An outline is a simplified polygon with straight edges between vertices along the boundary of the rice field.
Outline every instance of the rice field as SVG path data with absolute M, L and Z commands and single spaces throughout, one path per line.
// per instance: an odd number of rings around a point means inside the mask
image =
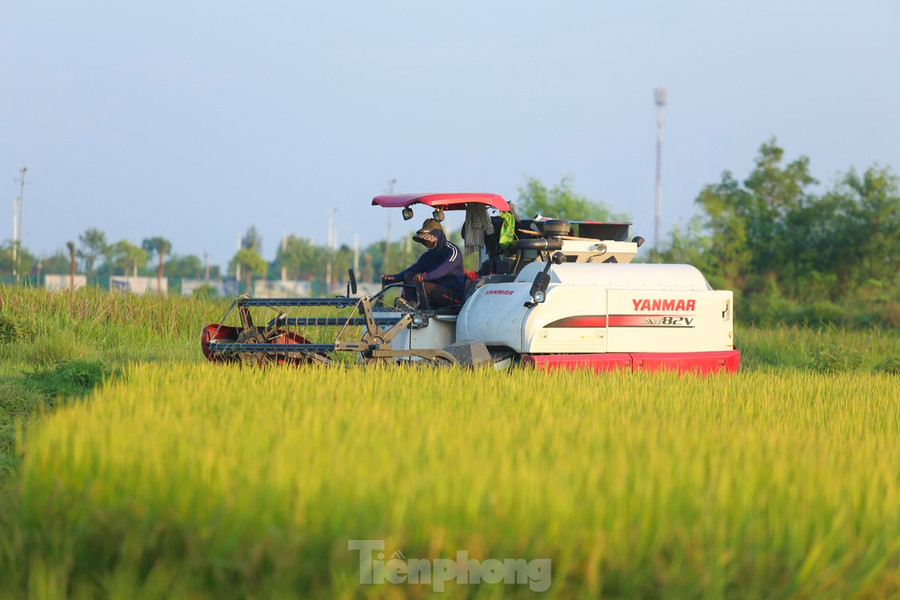
M 360 584 L 358 553 L 348 551 L 348 540 L 384 540 L 388 554 L 400 549 L 406 557 L 452 557 L 461 549 L 473 558 L 548 558 L 552 563 L 551 597 L 882 597 L 900 593 L 900 404 L 897 376 L 747 374 L 734 377 L 622 376 L 598 378 L 587 373 L 465 372 L 454 370 L 261 370 L 189 365 L 165 368 L 136 365 L 85 402 L 61 410 L 45 421 L 23 449 L 17 540 L 7 551 L 39 596 L 151 595 L 352 597 L 419 596 L 435 591 L 426 584 Z M 528 585 L 447 585 L 449 597 L 529 595 Z
M 560 598 L 900 598 L 900 337 L 897 332 L 779 329 L 738 331 L 745 369 L 736 376 L 697 377 L 668 374 L 612 374 L 467 371 L 455 369 L 258 369 L 204 364 L 196 344 L 200 324 L 217 319 L 227 306 L 174 299 L 120 299 L 131 316 L 125 320 L 105 295 L 65 301 L 26 295 L 0 297 L 0 323 L 23 323 L 32 336 L 0 339 L 0 391 L 11 458 L 0 492 L 0 597 L 72 598 L 393 598 L 412 597 L 485 598 L 542 596 Z M 36 365 L 18 357 L 56 337 L 70 340 L 56 358 Z M 519 560 L 511 581 L 492 583 L 488 564 Z M 483 583 L 474 586 L 456 565 L 461 553 L 482 567 Z M 50 400 L 18 413 L 6 409 L 29 395 Z M 361 540 L 383 544 L 374 550 L 357 549 Z M 161 313 L 168 322 L 141 327 Z

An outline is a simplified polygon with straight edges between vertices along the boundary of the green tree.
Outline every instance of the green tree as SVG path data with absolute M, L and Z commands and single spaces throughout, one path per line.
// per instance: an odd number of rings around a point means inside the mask
M 205 267 L 202 261 L 198 256 L 192 254 L 181 256 L 173 253 L 165 263 L 165 272 L 171 277 L 199 279 L 205 277 Z M 211 267 L 211 277 L 218 277 L 218 267 Z
M 18 261 L 18 267 L 17 271 L 20 275 L 30 273 L 35 269 L 36 261 L 34 255 L 25 248 L 19 242 L 16 249 Z M 13 271 L 13 243 L 8 240 L 0 249 L 0 273 L 7 273 L 11 275 Z
M 108 249 L 108 245 L 106 239 L 106 234 L 101 230 L 94 228 L 89 228 L 79 236 L 80 246 L 78 250 L 78 256 L 83 261 L 85 272 L 89 275 L 93 274 L 96 261 L 106 255 Z
M 263 277 L 266 275 L 268 264 L 255 250 L 248 248 L 241 248 L 232 259 L 230 263 L 230 270 L 236 273 L 236 266 L 240 266 L 242 274 L 245 279 L 247 292 L 250 293 L 252 289 L 252 279 L 255 274 Z
M 572 188 L 574 178 L 570 176 L 564 176 L 559 183 L 549 189 L 537 178 L 529 177 L 523 186 L 519 188 L 518 206 L 521 217 L 526 218 L 532 217 L 538 214 L 551 218 L 567 219 L 573 221 L 593 220 L 598 221 L 610 221 L 625 220 L 628 216 L 614 213 L 604 203 L 591 201 L 585 196 L 576 193 Z
M 851 170 L 844 178 L 843 185 L 848 191 L 855 210 L 850 211 L 858 234 L 859 274 L 861 278 L 872 279 L 887 279 L 896 276 L 900 269 L 900 187 L 898 177 L 888 170 L 873 166 L 860 176 L 855 170 Z
M 754 247 L 752 266 L 755 272 L 769 274 L 779 271 L 796 260 L 796 251 L 805 245 L 804 237 L 809 226 L 807 209 L 816 204 L 817 199 L 810 193 L 809 188 L 818 182 L 809 173 L 809 159 L 805 155 L 783 166 L 784 150 L 778 146 L 774 137 L 761 146 L 755 167 L 743 184 L 747 193 L 742 197 L 747 201 L 740 205 L 739 217 L 746 223 L 748 238 L 753 241 Z
M 150 258 L 155 254 L 158 259 L 158 263 L 157 276 L 159 293 L 163 293 L 161 283 L 163 277 L 165 257 L 171 251 L 171 243 L 165 238 L 157 236 L 149 238 L 143 240 L 142 247 Z
M 353 265 L 353 249 L 346 245 L 342 245 L 333 253 L 332 262 L 332 276 L 334 282 L 342 282 L 347 280 L 347 275 L 348 271 Z
M 307 238 L 300 238 L 291 234 L 285 241 L 283 248 L 279 247 L 275 260 L 272 264 L 273 271 L 279 271 L 282 267 L 286 268 L 288 277 L 292 279 L 311 279 L 324 273 L 324 267 L 326 260 L 326 248 L 315 245 L 313 241 Z
M 241 248 L 252 250 L 260 254 L 262 253 L 262 240 L 261 236 L 255 227 L 252 224 L 241 239 Z
M 840 293 L 845 293 L 852 288 L 869 285 L 873 282 L 889 283 L 894 281 L 900 271 L 900 180 L 889 169 L 872 166 L 860 175 L 854 168 L 843 176 L 832 191 L 825 196 L 822 204 L 827 205 L 833 217 L 833 225 L 826 229 L 827 235 L 818 240 L 817 255 L 823 258 L 836 271 L 837 286 Z
M 828 300 L 838 302 L 871 296 L 865 290 L 897 290 L 900 258 L 900 180 L 888 169 L 873 166 L 861 174 L 853 169 L 840 178 L 834 189 L 820 196 L 810 190 L 817 183 L 810 173 L 809 160 L 805 157 L 785 163 L 783 151 L 772 138 L 762 145 L 752 171 L 743 182 L 738 182 L 727 170 L 719 183 L 705 186 L 695 201 L 701 212 L 686 231 L 676 231 L 665 246 L 651 254 L 651 260 L 666 262 L 687 262 L 701 268 L 716 287 L 726 287 L 770 304 L 778 299 L 805 302 Z
M 706 270 L 717 278 L 720 286 L 730 288 L 744 288 L 745 278 L 754 257 L 748 243 L 750 225 L 746 217 L 747 208 L 750 203 L 747 193 L 729 172 L 725 172 L 719 184 L 706 186 L 695 201 L 703 209 L 704 217 L 699 226 L 693 227 L 695 243 L 698 247 L 708 248 L 701 265 L 694 265 Z M 695 236 L 700 231 L 705 231 L 707 238 L 701 242 L 702 236 Z M 688 262 L 681 257 L 678 257 L 679 262 Z
M 119 271 L 126 276 L 136 274 L 137 270 L 145 267 L 147 263 L 148 259 L 147 251 L 125 240 L 120 240 L 109 247 L 107 254 L 107 263 L 109 267 L 110 275 L 114 271 Z
M 702 212 L 685 232 L 674 232 L 671 242 L 651 254 L 651 260 L 670 262 L 689 262 L 702 269 L 718 287 L 750 291 L 766 289 L 775 283 L 793 283 L 810 271 L 813 254 L 809 251 L 818 201 L 808 190 L 816 181 L 809 173 L 809 159 L 805 156 L 784 165 L 784 152 L 773 137 L 761 146 L 754 168 L 744 181 L 740 182 L 728 171 L 724 172 L 719 183 L 704 186 L 695 202 Z M 676 235 L 687 238 L 678 241 Z
M 43 272 L 46 274 L 52 274 L 65 275 L 69 274 L 70 266 L 70 258 L 68 252 L 58 249 L 56 252 L 48 257 L 43 258 Z

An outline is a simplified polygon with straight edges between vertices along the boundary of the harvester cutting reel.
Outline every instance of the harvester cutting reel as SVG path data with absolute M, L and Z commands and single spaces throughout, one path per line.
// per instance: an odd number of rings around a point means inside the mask
M 372 306 L 382 304 L 380 297 L 290 298 L 270 299 L 245 296 L 236 299 L 222 318 L 223 323 L 236 306 L 241 323 L 241 327 L 232 327 L 220 324 L 207 325 L 202 332 L 201 345 L 204 353 L 211 362 L 236 362 L 261 365 L 290 364 L 348 364 L 339 357 L 343 353 L 357 353 L 357 364 L 372 364 L 414 360 L 450 365 L 458 363 L 453 354 L 440 349 L 391 349 L 391 341 L 404 330 L 416 324 L 423 316 L 385 307 L 376 314 Z M 281 308 L 310 307 L 355 308 L 360 317 L 289 317 Z M 332 343 L 312 343 L 292 327 L 340 327 Z M 250 308 L 263 307 L 278 310 L 278 315 L 263 326 L 253 324 Z M 363 331 L 360 341 L 345 341 L 340 339 L 347 327 L 361 327 Z

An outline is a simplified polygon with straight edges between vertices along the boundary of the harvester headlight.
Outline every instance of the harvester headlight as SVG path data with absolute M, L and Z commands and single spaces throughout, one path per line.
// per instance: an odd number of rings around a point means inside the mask
M 538 290 L 534 293 L 533 300 L 536 303 L 543 303 L 545 300 L 545 291 L 541 290 Z
M 419 314 L 413 314 L 412 317 L 412 323 L 413 325 L 418 327 L 423 325 L 425 320 L 423 315 Z

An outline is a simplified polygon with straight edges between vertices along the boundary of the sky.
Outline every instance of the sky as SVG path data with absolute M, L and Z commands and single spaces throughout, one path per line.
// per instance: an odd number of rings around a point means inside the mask
M 256 2 L 159 0 L 155 2 L 0 0 L 0 240 L 10 239 L 19 168 L 27 166 L 23 230 L 24 246 L 37 255 L 50 255 L 91 226 L 104 230 L 110 242 L 163 235 L 177 254 L 209 255 L 210 263 L 224 265 L 234 254 L 238 236 L 253 224 L 263 236 L 263 256 L 272 260 L 282 235 L 291 234 L 326 243 L 330 210 L 339 244 L 370 243 L 384 238 L 389 222 L 394 240 L 419 227 L 426 211 L 405 223 L 396 211 L 371 206 L 371 197 L 387 192 L 393 178 L 396 192 L 494 192 L 514 201 L 528 176 L 551 186 L 570 175 L 575 191 L 632 217 L 634 233 L 652 239 L 654 224 L 656 121 L 653 88 L 667 88 L 662 165 L 663 232 L 695 215 L 694 200 L 704 185 L 717 182 L 725 169 L 742 178 L 749 172 L 760 145 L 774 135 L 790 160 L 805 154 L 824 188 L 850 168 L 865 169 L 874 163 L 900 170 L 900 4 L 896 0 L 720 2 L 482 1 Z M 451 215 L 447 224 L 458 228 L 460 215 Z

